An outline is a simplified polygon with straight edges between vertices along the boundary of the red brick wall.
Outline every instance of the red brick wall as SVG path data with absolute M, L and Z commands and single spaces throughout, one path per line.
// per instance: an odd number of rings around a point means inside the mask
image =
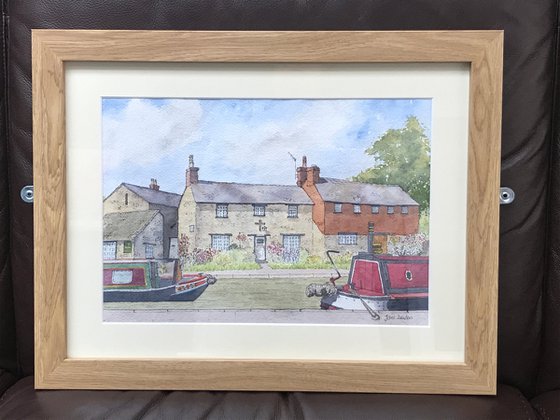
M 387 206 L 379 206 L 379 214 L 372 214 L 370 205 L 361 205 L 361 213 L 355 214 L 353 208 L 353 204 L 342 203 L 342 213 L 334 213 L 334 203 L 326 202 L 324 205 L 324 228 L 323 233 L 329 235 L 337 234 L 340 232 L 351 232 L 359 234 L 368 234 L 368 223 L 373 221 L 375 232 L 380 232 L 398 235 L 402 235 L 418 233 L 419 217 L 419 206 L 408 206 L 408 214 L 401 214 L 401 206 L 394 206 L 394 214 L 387 214 Z
M 385 233 L 397 235 L 405 235 L 418 233 L 419 223 L 419 206 L 408 206 L 408 214 L 401 214 L 401 206 L 394 206 L 394 214 L 387 214 L 387 206 L 380 206 L 379 214 L 371 214 L 371 205 L 361 205 L 361 213 L 355 214 L 353 208 L 353 204 L 346 203 L 342 204 L 342 213 L 334 213 L 334 203 L 330 202 L 324 202 L 315 185 L 311 182 L 303 182 L 302 187 L 314 203 L 313 210 L 313 220 L 321 232 L 326 235 L 335 235 L 341 232 L 350 232 L 362 235 L 368 234 L 368 226 L 369 222 L 373 222 L 375 232 Z
M 317 226 L 320 231 L 324 234 L 325 232 L 325 203 L 319 193 L 316 187 L 312 183 L 308 182 L 304 182 L 302 187 L 307 194 L 313 202 L 312 217 L 314 222 Z

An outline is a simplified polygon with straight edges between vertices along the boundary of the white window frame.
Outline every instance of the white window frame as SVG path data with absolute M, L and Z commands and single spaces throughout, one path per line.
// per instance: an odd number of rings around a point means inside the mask
M 282 235 L 282 245 L 284 250 L 283 255 L 283 261 L 285 262 L 294 263 L 300 261 L 301 251 L 301 235 Z M 297 247 L 291 247 L 291 245 L 297 245 Z
M 361 205 L 359 204 L 353 204 L 353 210 L 354 214 L 360 214 L 361 212 Z
M 211 234 L 211 248 L 216 250 L 219 251 L 227 251 L 229 248 L 231 244 L 231 235 L 223 234 Z
M 342 213 L 342 203 L 334 203 L 334 213 Z
M 262 217 L 266 216 L 266 205 L 260 204 L 254 204 L 253 207 L 253 212 L 254 216 L 257 216 Z
M 393 206 L 387 206 L 387 214 L 394 214 L 395 207 Z
M 144 243 L 145 257 L 147 259 L 154 259 L 154 257 L 155 245 L 153 244 L 146 243 L 145 245 Z
M 103 259 L 106 260 L 112 260 L 117 258 L 117 242 L 115 241 L 104 241 L 103 244 Z M 113 249 L 114 247 L 114 252 L 111 258 L 106 258 L 105 250 L 105 246 L 110 245 L 108 244 L 112 244 Z
M 407 206 L 401 206 L 401 214 L 409 214 L 409 207 Z
M 378 205 L 372 205 L 371 208 L 371 213 L 374 214 L 379 214 L 380 210 L 380 206 Z
M 216 218 L 228 218 L 229 212 L 228 204 L 216 204 Z
M 341 245 L 357 245 L 358 243 L 358 237 L 357 233 L 347 232 L 339 232 L 338 235 L 338 244 Z
M 298 218 L 299 214 L 299 212 L 298 205 L 288 205 L 288 218 Z

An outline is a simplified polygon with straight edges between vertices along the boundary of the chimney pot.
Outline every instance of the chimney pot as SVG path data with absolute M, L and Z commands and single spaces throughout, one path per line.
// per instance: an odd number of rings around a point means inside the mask
M 197 184 L 199 180 L 198 178 L 198 174 L 199 168 L 194 166 L 194 157 L 193 155 L 189 155 L 188 162 L 188 167 L 186 171 L 186 186 L 187 188 L 191 186 L 193 184 Z
M 307 168 L 307 172 L 306 181 L 307 185 L 310 186 L 317 184 L 319 182 L 320 174 L 320 168 L 316 165 L 312 165 L 311 167 Z
M 159 185 L 157 183 L 157 179 L 153 178 L 151 178 L 151 182 L 150 183 L 149 188 L 154 190 L 159 191 Z
M 304 155 L 302 158 L 302 162 L 301 166 L 296 168 L 296 182 L 297 186 L 302 187 L 304 184 L 307 178 L 307 157 Z

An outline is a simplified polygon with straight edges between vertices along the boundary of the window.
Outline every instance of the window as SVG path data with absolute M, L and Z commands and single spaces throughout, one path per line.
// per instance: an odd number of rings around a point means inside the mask
M 341 213 L 342 211 L 342 203 L 334 203 L 334 213 Z
M 154 245 L 152 244 L 145 244 L 145 258 L 148 259 L 153 259 L 154 257 Z
M 124 241 L 123 246 L 123 253 L 129 254 L 132 253 L 132 241 Z
M 228 205 L 226 204 L 217 204 L 216 207 L 216 218 L 228 218 Z
M 211 235 L 211 248 L 220 251 L 224 251 L 229 249 L 230 245 L 230 235 Z
M 189 225 L 189 232 L 194 232 L 195 230 L 195 225 Z
M 374 214 L 378 214 L 379 212 L 379 208 L 380 210 L 379 206 L 375 205 L 372 205 L 371 208 L 371 213 Z
M 387 214 L 394 214 L 394 206 L 388 206 L 387 209 Z
M 133 270 L 123 270 L 119 269 L 121 270 L 116 270 L 112 272 L 112 278 L 111 280 L 112 284 L 128 284 L 132 283 L 133 279 Z
M 298 262 L 300 257 L 300 235 L 283 235 L 283 262 L 293 263 Z
M 361 213 L 361 208 L 360 204 L 354 204 L 353 206 L 353 210 L 355 214 L 357 214 Z
M 114 241 L 107 241 L 103 242 L 103 259 L 106 260 L 112 260 L 116 258 L 116 242 Z
M 128 193 L 125 193 L 125 197 L 124 199 L 125 205 L 128 205 Z
M 401 214 L 408 214 L 409 212 L 408 206 L 401 206 Z
M 341 245 L 357 245 L 357 233 L 339 233 L 338 236 L 338 244 Z
M 288 218 L 297 218 L 298 216 L 298 206 L 296 205 L 288 205 Z
M 254 216 L 265 216 L 265 205 L 259 205 L 255 204 L 254 206 L 253 204 L 254 210 Z

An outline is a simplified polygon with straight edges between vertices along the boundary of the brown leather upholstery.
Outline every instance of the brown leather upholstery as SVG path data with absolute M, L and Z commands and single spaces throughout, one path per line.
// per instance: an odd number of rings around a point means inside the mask
M 7 122 L 7 98 L 3 93 L 0 97 L 0 312 L 0 368 L 16 370 L 16 362 L 15 333 L 14 321 L 13 299 L 11 269 L 9 252 L 10 248 L 10 221 L 8 191 L 9 185 L 6 171 L 8 160 L 6 134 Z M 6 82 L 5 71 L 6 58 L 4 52 L 0 56 L 0 83 L 3 88 Z M 8 26 L 2 25 L 2 39 L 6 39 L 5 30 Z
M 499 379 L 502 384 L 497 398 L 370 395 L 345 395 L 264 393 L 32 392 L 31 379 L 24 379 L 8 391 L 0 402 L 0 408 L 17 417 L 27 413 L 29 418 L 69 413 L 71 418 L 126 417 L 169 417 L 250 418 L 329 418 L 341 413 L 354 413 L 347 418 L 371 418 L 375 415 L 414 418 L 532 418 L 532 409 L 515 388 L 531 398 L 535 393 L 560 388 L 560 210 L 560 138 L 552 136 L 552 116 L 554 91 L 558 0 L 544 0 L 529 2 L 469 0 L 336 0 L 328 2 L 317 0 L 302 2 L 297 0 L 226 2 L 219 0 L 199 0 L 155 2 L 147 0 L 123 0 L 118 2 L 61 0 L 23 1 L 3 0 L 3 8 L 7 2 L 8 52 L 7 75 L 9 150 L 6 160 L 4 135 L 0 149 L 0 242 L 0 367 L 12 370 L 17 359 L 20 374 L 29 375 L 33 372 L 32 206 L 19 200 L 19 190 L 32 181 L 30 29 L 35 28 L 173 29 L 263 30 L 268 29 L 304 30 L 331 29 L 377 30 L 388 29 L 505 29 L 502 184 L 515 189 L 517 200 L 501 210 L 501 225 L 499 315 Z M 9 187 L 11 275 L 9 270 L 7 240 L 6 187 Z M 555 404 L 552 397 L 541 396 L 534 399 L 548 412 L 555 412 L 545 404 Z M 548 273 L 545 258 L 547 254 L 551 269 Z M 549 208 L 547 198 L 549 186 L 551 191 Z M 549 160 L 553 165 L 549 179 Z
M 516 388 L 500 385 L 497 397 L 489 397 L 364 394 L 283 393 L 271 392 L 260 393 L 250 392 L 171 392 L 135 391 L 33 391 L 31 378 L 22 379 L 6 393 L 0 405 L 0 410 L 4 407 L 4 416 L 9 419 L 57 418 L 62 415 L 71 419 L 127 419 L 138 418 L 154 420 L 163 419 L 255 419 L 318 420 L 341 419 L 362 420 L 383 419 L 538 419 L 529 403 Z

